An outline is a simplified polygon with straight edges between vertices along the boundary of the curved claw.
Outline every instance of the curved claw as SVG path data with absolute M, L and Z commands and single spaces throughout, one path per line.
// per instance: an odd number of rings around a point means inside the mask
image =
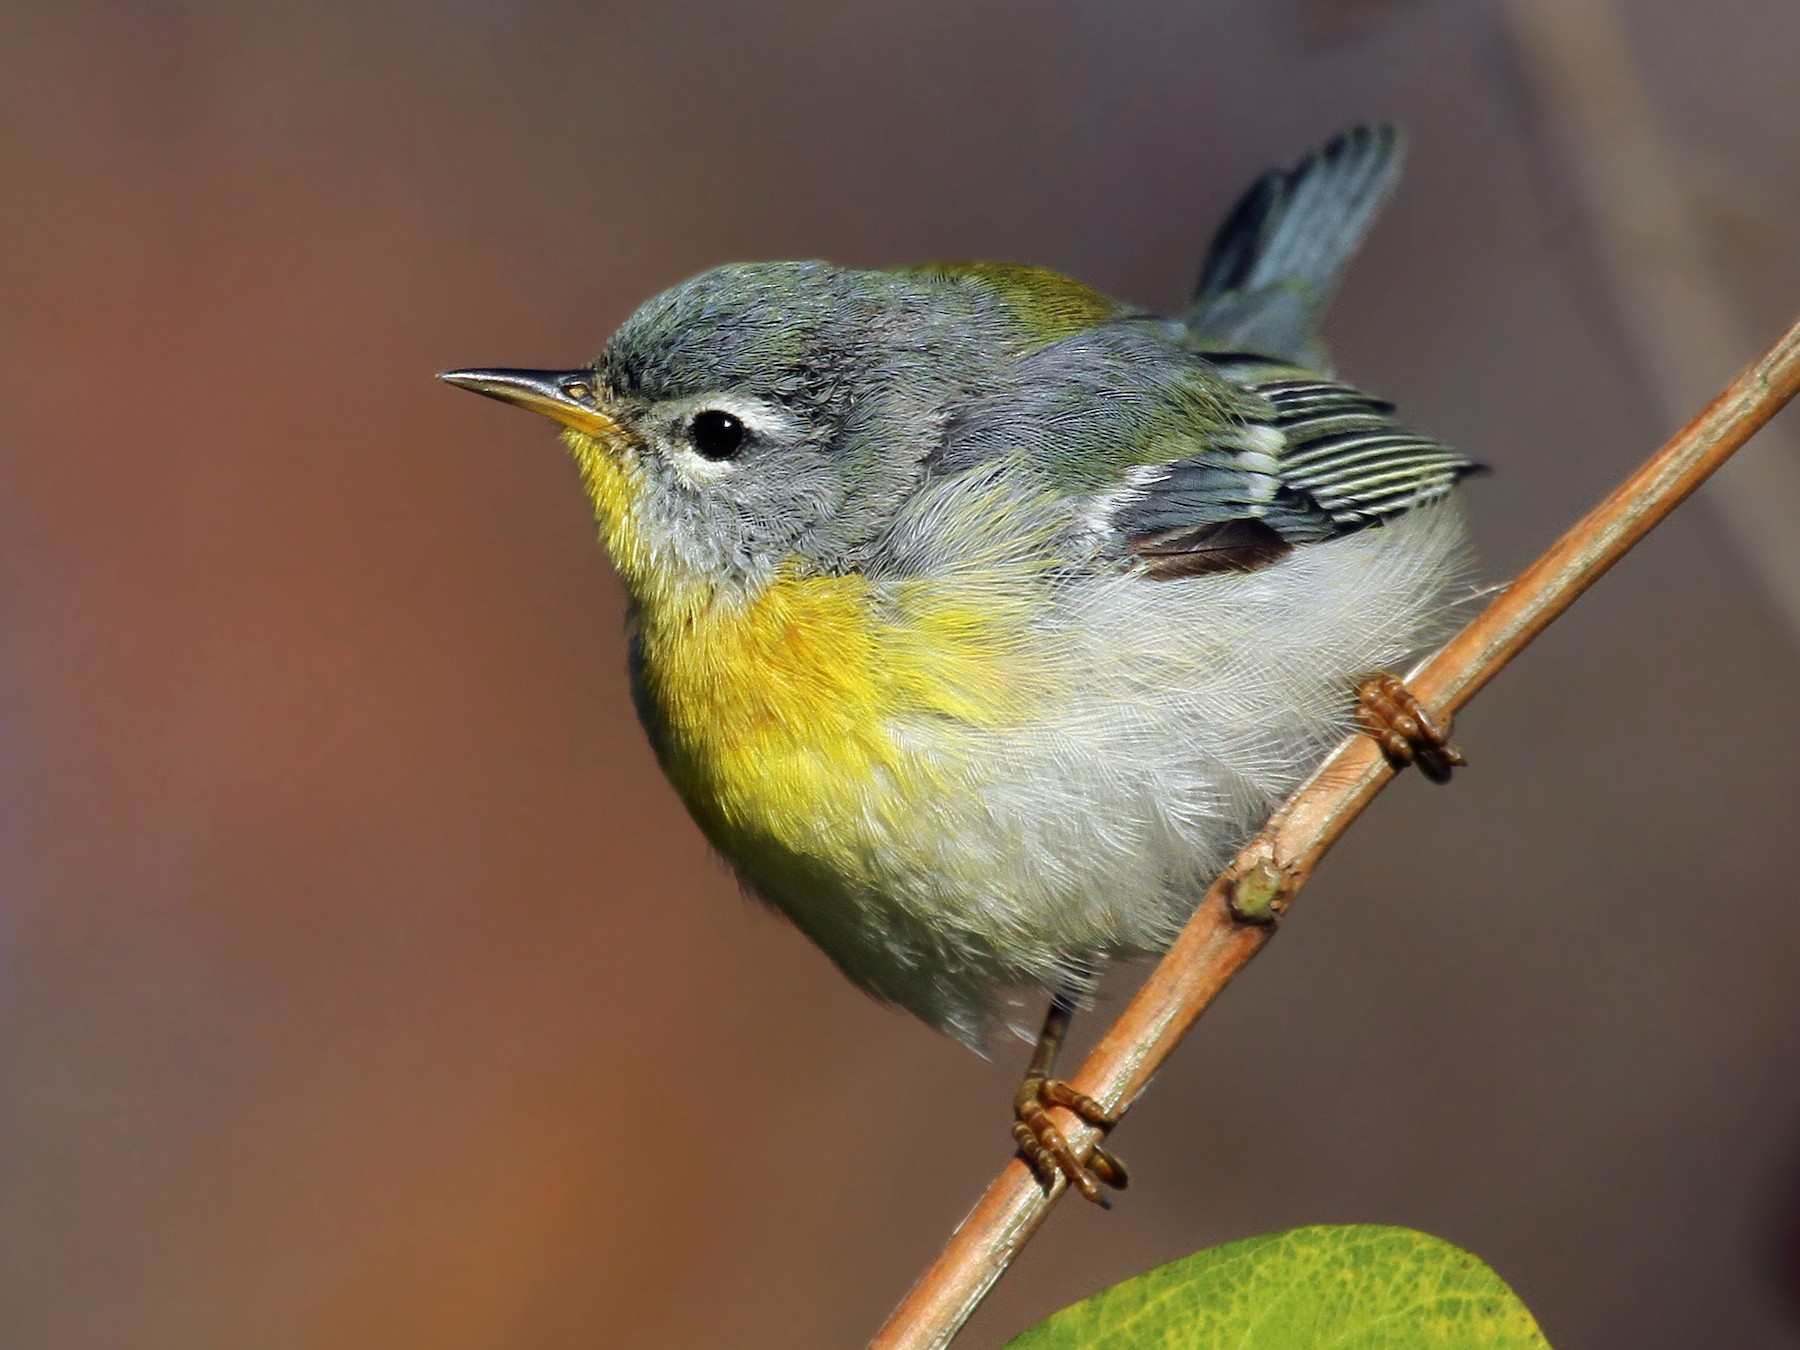
M 1453 769 L 1467 764 L 1466 758 L 1451 741 L 1449 725 L 1438 721 L 1399 678 L 1385 672 L 1365 679 L 1357 688 L 1357 719 L 1362 729 L 1378 742 L 1390 762 L 1399 768 L 1416 763 L 1423 775 L 1435 783 L 1448 783 Z
M 1104 1184 L 1114 1189 L 1123 1190 L 1129 1185 L 1129 1175 L 1123 1163 L 1100 1144 L 1094 1143 L 1087 1164 L 1089 1170 Z M 1105 1196 L 1100 1199 L 1103 1207 L 1111 1207 Z

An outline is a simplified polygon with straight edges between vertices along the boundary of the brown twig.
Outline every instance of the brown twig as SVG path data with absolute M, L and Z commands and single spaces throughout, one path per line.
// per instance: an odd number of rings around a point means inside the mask
M 1712 403 L 1510 585 L 1465 629 L 1414 671 L 1407 682 L 1426 708 L 1446 715 L 1459 708 L 1629 549 L 1679 504 L 1800 390 L 1800 326 L 1798 321 Z M 1326 851 L 1394 774 L 1371 739 L 1357 735 L 1343 742 L 1215 882 L 1186 928 L 1071 1081 L 1075 1087 L 1118 1111 L 1127 1107 L 1229 980 L 1267 943 L 1274 927 L 1241 922 L 1232 916 L 1230 899 L 1241 879 L 1274 889 L 1273 911 L 1281 914 Z M 871 1343 L 871 1350 L 932 1350 L 946 1346 L 1035 1231 L 1065 1187 L 1061 1181 L 1047 1192 L 1021 1159 L 1009 1163 Z M 1057 1121 L 1080 1152 L 1097 1132 L 1065 1111 Z

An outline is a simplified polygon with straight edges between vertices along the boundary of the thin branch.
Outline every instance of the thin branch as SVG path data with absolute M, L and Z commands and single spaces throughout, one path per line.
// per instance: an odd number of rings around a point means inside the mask
M 1600 262 L 1619 310 L 1628 347 L 1664 427 L 1709 392 L 1751 340 L 1719 275 L 1680 156 L 1663 125 L 1631 40 L 1626 14 L 1619 0 L 1511 0 L 1505 7 L 1523 68 L 1543 113 L 1532 125 L 1541 136 L 1555 135 L 1566 151 L 1561 156 L 1584 200 Z M 1790 636 L 1800 637 L 1800 449 L 1777 432 L 1765 437 L 1707 488 L 1711 503 L 1725 519 L 1727 536 L 1787 622 Z
M 1799 321 L 1711 404 L 1511 584 L 1473 622 L 1410 675 L 1407 682 L 1426 707 L 1446 715 L 1461 707 L 1570 604 L 1695 489 L 1800 390 L 1800 328 Z M 1324 853 L 1394 775 L 1371 738 L 1356 736 L 1341 743 L 1209 890 L 1192 920 L 1072 1080 L 1076 1088 L 1121 1111 L 1135 1098 L 1230 979 L 1265 945 L 1275 929 L 1234 919 L 1229 902 L 1241 882 L 1252 879 L 1275 894 L 1270 909 L 1279 917 Z M 871 1350 L 938 1350 L 947 1345 L 1040 1225 L 1066 1183 L 1046 1189 L 1017 1157 L 1002 1172 L 869 1346 Z M 1057 1120 L 1079 1152 L 1097 1131 L 1063 1111 Z

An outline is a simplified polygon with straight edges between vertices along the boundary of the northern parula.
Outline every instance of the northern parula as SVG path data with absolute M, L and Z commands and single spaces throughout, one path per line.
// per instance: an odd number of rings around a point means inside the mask
M 1398 173 L 1399 139 L 1389 127 L 1360 127 L 1255 183 L 1218 231 L 1190 306 L 1177 318 L 1153 316 L 1055 272 L 1009 263 L 951 263 L 864 271 L 805 261 L 723 265 L 655 297 L 633 314 L 591 365 L 569 370 L 469 369 L 442 378 L 559 421 L 629 599 L 630 664 L 637 710 L 664 769 L 704 832 L 752 891 L 788 916 L 861 988 L 974 1045 L 1022 990 L 1056 994 L 1042 1051 L 1018 1103 L 1020 1144 L 1040 1166 L 1062 1168 L 1089 1195 L 1124 1176 L 1104 1150 L 1077 1164 L 1042 1115 L 1048 1101 L 1106 1117 L 1047 1075 L 1069 1009 L 1110 959 L 1162 950 L 1233 853 L 1351 724 L 1356 681 L 1413 653 L 1443 622 L 1463 536 L 1447 494 L 1476 464 L 1392 419 L 1392 405 L 1333 379 L 1314 335 L 1320 312 Z

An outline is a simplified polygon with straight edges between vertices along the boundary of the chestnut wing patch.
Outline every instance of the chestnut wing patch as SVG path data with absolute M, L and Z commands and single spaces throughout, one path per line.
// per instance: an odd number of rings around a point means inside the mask
M 1292 552 L 1294 546 L 1266 521 L 1253 518 L 1240 518 L 1180 529 L 1174 529 L 1134 536 L 1127 541 L 1131 552 L 1143 560 L 1142 574 L 1153 579 L 1164 580 L 1212 573 L 1253 571 L 1272 563 Z

